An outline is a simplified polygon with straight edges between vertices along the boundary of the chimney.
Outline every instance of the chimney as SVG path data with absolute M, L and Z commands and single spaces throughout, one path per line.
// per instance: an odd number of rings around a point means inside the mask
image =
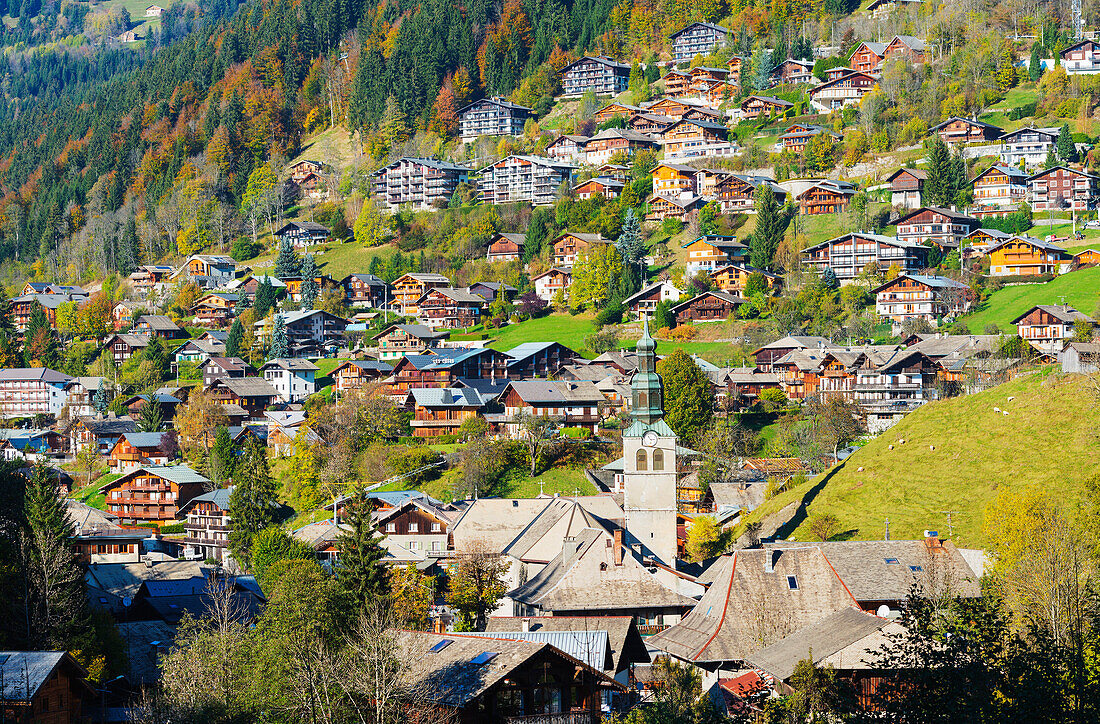
M 562 556 L 563 562 L 570 564 L 575 560 L 575 557 L 579 547 L 575 536 L 566 536 L 563 541 L 563 551 Z
M 617 566 L 621 566 L 623 561 L 623 532 L 621 528 L 616 528 L 614 532 L 614 542 L 613 546 L 614 564 Z
M 526 633 L 530 631 L 531 621 L 530 617 L 524 617 L 522 620 L 522 632 Z
M 774 573 L 775 569 L 775 563 L 780 555 L 780 551 L 776 549 L 777 550 L 770 550 L 766 551 L 765 564 L 765 573 Z
M 925 530 L 924 533 L 926 545 L 930 548 L 937 548 L 943 546 L 938 537 L 938 531 L 930 530 Z

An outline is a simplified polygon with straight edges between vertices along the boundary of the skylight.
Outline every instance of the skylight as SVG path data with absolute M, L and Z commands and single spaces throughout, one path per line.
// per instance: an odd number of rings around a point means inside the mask
M 895 565 L 899 564 L 899 560 L 896 558 L 885 558 L 885 563 L 889 565 Z
M 496 652 L 482 652 L 472 660 L 473 664 L 481 665 L 489 662 L 499 654 Z
M 796 576 L 787 576 L 787 583 L 790 590 L 798 590 L 798 585 Z
M 453 640 L 447 639 L 442 639 L 430 648 L 430 653 L 437 653 L 441 651 L 454 642 Z
M 920 572 L 923 570 L 922 566 L 918 565 L 910 565 L 909 567 L 912 572 Z

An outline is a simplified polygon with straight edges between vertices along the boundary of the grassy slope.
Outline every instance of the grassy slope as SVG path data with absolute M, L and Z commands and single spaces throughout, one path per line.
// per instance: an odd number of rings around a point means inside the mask
M 1048 372 L 1017 379 L 982 393 L 926 405 L 868 444 L 820 482 L 814 481 L 769 500 L 759 511 L 764 515 L 806 495 L 806 514 L 833 512 L 853 539 L 880 539 L 884 532 L 884 520 L 889 518 L 891 535 L 896 538 L 919 536 L 925 528 L 948 532 L 945 511 L 957 511 L 952 518 L 956 540 L 965 546 L 982 546 L 982 510 L 1002 484 L 1012 486 L 1039 485 L 1068 506 L 1082 499 L 1082 481 L 1098 469 L 1100 442 L 1095 434 L 1100 415 L 1078 377 L 1064 377 Z M 795 519 L 801 525 L 790 538 L 808 539 L 803 516 Z M 1009 412 L 1008 416 L 993 412 L 994 405 Z
M 1012 320 L 1037 304 L 1060 304 L 1064 295 L 1066 303 L 1091 316 L 1100 302 L 1100 267 L 1091 267 L 1060 276 L 1045 284 L 1030 284 L 1005 287 L 992 295 L 979 310 L 963 318 L 973 333 L 980 333 L 989 323 L 995 323 L 1005 331 L 1010 329 Z
M 339 171 L 343 171 L 352 166 L 361 159 L 356 156 L 355 146 L 345 128 L 338 124 L 319 133 L 304 141 L 301 153 L 291 161 L 291 165 L 301 160 L 313 160 L 329 164 Z

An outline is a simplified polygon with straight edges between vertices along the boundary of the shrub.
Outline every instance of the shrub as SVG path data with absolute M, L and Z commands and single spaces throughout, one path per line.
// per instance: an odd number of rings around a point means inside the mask
M 697 335 L 698 331 L 695 327 L 688 325 L 681 325 L 669 331 L 669 338 L 673 340 L 682 341 L 686 341 L 694 339 Z

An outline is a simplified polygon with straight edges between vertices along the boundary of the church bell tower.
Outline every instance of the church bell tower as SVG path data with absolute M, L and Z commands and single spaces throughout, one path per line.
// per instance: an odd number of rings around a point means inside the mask
M 649 335 L 648 320 L 643 320 L 643 334 L 636 347 L 638 368 L 631 381 L 632 403 L 632 423 L 623 434 L 624 500 L 627 533 L 631 545 L 640 545 L 643 551 L 670 567 L 674 567 L 677 556 L 676 517 L 677 513 L 677 442 L 675 434 L 663 419 L 663 384 L 656 370 L 656 341 Z

